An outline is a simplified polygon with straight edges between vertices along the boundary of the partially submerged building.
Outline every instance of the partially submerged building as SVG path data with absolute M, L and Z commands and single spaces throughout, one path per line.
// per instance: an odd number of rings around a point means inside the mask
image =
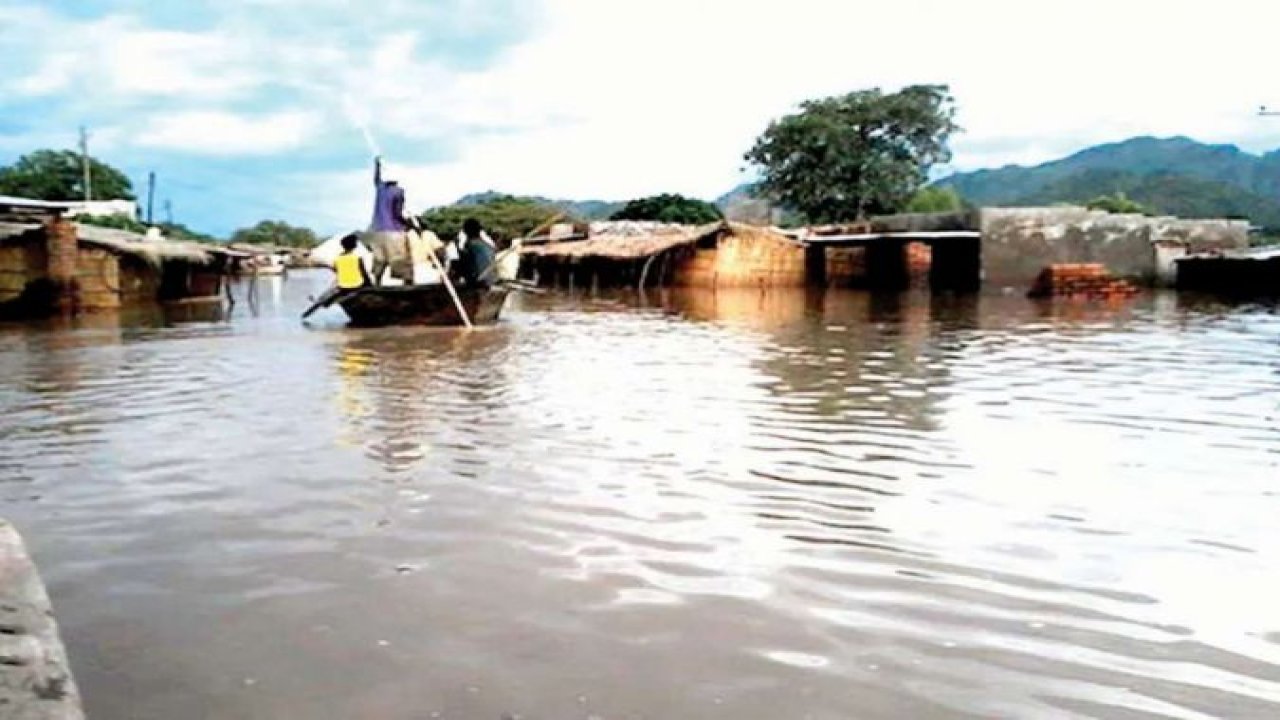
M 222 249 L 196 243 L 149 239 L 130 232 L 75 223 L 63 217 L 58 204 L 0 199 L 0 318 L 18 319 L 115 309 L 140 303 L 221 302 L 226 271 L 235 253 Z
M 572 237 L 566 240 L 534 239 L 522 249 L 522 272 L 533 276 L 539 283 L 569 286 L 633 286 L 641 288 L 655 286 L 751 287 L 802 286 L 806 283 L 804 244 L 773 229 L 719 221 L 702 227 L 650 222 L 618 221 L 592 223 L 585 237 Z

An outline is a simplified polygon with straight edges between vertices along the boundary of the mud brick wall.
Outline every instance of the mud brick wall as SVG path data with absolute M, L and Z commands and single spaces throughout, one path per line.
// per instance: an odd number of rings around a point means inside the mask
M 97 310 L 118 308 L 121 304 L 120 264 L 117 256 L 104 250 L 96 248 L 84 247 L 79 252 L 76 263 L 75 278 L 75 285 L 77 289 L 77 308 L 83 310 Z
M 805 251 L 803 247 L 766 235 L 727 234 L 721 237 L 714 248 L 701 248 L 677 264 L 674 276 L 674 285 L 708 287 L 796 287 L 805 285 Z
M 48 261 L 46 275 L 53 282 L 57 292 L 56 304 L 60 310 L 70 311 L 76 306 L 76 286 L 79 249 L 76 226 L 67 220 L 59 218 L 47 222 L 44 227 Z
M 0 302 L 16 299 L 31 281 L 45 277 L 48 261 L 42 233 L 32 235 L 30 241 L 20 241 L 0 246 Z
M 825 250 L 825 273 L 827 285 L 833 287 L 855 287 L 864 284 L 867 275 L 866 252 L 865 248 L 859 247 L 834 247 Z

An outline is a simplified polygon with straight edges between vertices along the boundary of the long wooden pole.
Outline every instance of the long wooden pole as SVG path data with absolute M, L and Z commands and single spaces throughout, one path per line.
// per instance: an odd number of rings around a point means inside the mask
M 465 327 L 469 330 L 473 328 L 472 323 L 448 275 L 446 270 L 440 262 L 434 251 L 428 250 L 427 255 L 435 269 L 440 273 L 442 281 L 447 289 L 463 322 Z

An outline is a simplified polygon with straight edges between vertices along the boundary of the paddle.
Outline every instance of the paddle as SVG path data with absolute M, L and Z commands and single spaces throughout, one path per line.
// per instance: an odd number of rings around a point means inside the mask
M 463 322 L 465 327 L 469 330 L 473 328 L 472 323 L 445 269 L 440 262 L 434 251 L 428 251 L 427 256 L 437 272 L 441 275 L 442 281 L 451 297 L 459 315 Z

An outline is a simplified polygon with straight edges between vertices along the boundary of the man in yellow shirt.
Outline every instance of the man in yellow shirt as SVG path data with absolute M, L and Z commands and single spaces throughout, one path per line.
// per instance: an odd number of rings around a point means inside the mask
M 337 277 L 337 286 L 339 290 L 353 290 L 361 287 L 374 285 L 359 255 L 355 252 L 358 240 L 356 234 L 352 233 L 344 237 L 341 241 L 343 253 L 334 260 L 334 267 Z
M 345 296 L 364 287 L 372 287 L 374 284 L 360 256 L 356 251 L 359 235 L 352 232 L 340 240 L 343 251 L 333 262 L 333 268 L 336 274 L 336 283 L 309 307 L 301 316 L 304 320 L 321 308 L 328 307 Z

